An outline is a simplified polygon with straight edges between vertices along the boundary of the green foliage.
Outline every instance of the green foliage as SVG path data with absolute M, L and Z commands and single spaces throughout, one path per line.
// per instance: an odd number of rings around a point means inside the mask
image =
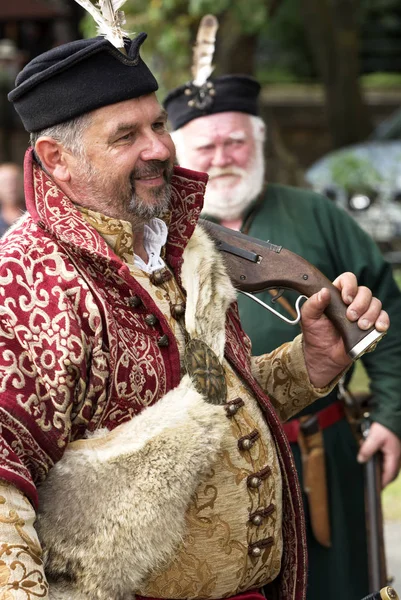
M 258 35 L 258 48 L 255 60 L 256 67 L 255 73 L 262 83 L 287 82 L 303 82 L 316 81 L 316 71 L 312 61 L 300 13 L 301 0 L 282 0 L 272 19 L 268 15 L 270 0 L 127 0 L 123 7 L 127 17 L 127 29 L 132 33 L 146 30 L 149 36 L 141 51 L 158 79 L 161 89 L 160 95 L 164 95 L 166 91 L 187 81 L 191 76 L 190 68 L 192 56 L 192 48 L 200 18 L 210 12 L 216 15 L 221 24 L 220 33 L 221 37 L 224 24 L 228 24 L 225 31 L 234 38 L 240 34 Z M 374 21 L 392 18 L 392 10 L 399 4 L 399 0 L 361 0 L 359 4 L 361 24 L 370 19 Z M 86 36 L 94 35 L 95 31 L 91 17 L 86 17 L 83 23 L 83 31 Z M 394 79 L 381 78 L 382 85 L 391 86 Z M 381 84 L 370 76 L 369 85 Z M 217 54 L 222 40 L 218 33 Z M 216 73 L 221 73 L 217 64 Z
M 378 72 L 364 75 L 360 78 L 361 85 L 365 88 L 387 88 L 392 89 L 401 87 L 401 73 L 393 72 Z
M 377 188 L 382 181 L 382 177 L 372 163 L 367 159 L 360 158 L 351 152 L 347 152 L 331 160 L 329 166 L 333 182 L 344 189 L 349 193 L 358 192 L 363 193 L 367 193 Z
M 261 31 L 260 42 L 261 49 L 259 58 L 258 77 L 260 73 L 262 83 L 272 82 L 275 73 L 287 73 L 292 81 L 303 81 L 315 78 L 315 72 L 311 58 L 300 13 L 300 0 L 283 0 L 274 16 Z M 264 73 L 268 77 L 264 81 Z
M 267 2 L 260 0 L 205 0 L 129 0 L 122 6 L 127 18 L 126 28 L 131 34 L 135 32 L 146 31 L 149 36 L 144 45 L 141 52 L 145 60 L 154 73 L 160 85 L 160 96 L 164 95 L 168 90 L 189 80 L 191 76 L 192 47 L 195 40 L 197 30 L 201 17 L 209 13 L 215 14 L 221 23 L 228 15 L 235 31 L 250 34 L 257 33 L 265 26 L 268 16 Z M 84 19 L 83 29 L 85 36 L 95 35 L 95 28 L 92 20 L 89 16 Z

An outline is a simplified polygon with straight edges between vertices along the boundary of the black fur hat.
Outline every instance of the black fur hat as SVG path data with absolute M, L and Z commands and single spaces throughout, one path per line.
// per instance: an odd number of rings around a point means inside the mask
M 27 131 L 34 132 L 63 122 L 104 106 L 155 92 L 159 87 L 152 73 L 140 57 L 139 50 L 147 35 L 141 32 L 134 40 L 125 39 L 125 54 L 117 49 L 103 37 L 99 37 L 71 42 L 57 47 L 34 58 L 17 76 L 15 88 L 9 93 L 8 98 L 13 103 Z

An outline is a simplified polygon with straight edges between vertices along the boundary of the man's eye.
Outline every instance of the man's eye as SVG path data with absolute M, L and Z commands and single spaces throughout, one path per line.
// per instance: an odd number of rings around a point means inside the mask
M 153 129 L 156 131 L 164 131 L 166 128 L 166 124 L 163 120 L 162 122 L 157 122 L 153 124 Z
M 117 141 L 129 141 L 132 137 L 133 136 L 132 132 L 131 132 L 119 137 Z

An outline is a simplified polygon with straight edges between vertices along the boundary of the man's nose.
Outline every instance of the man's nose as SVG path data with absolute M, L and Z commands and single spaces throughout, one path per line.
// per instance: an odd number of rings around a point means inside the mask
M 224 146 L 216 147 L 213 157 L 211 165 L 217 167 L 225 167 L 231 165 L 233 161 L 229 151 Z
M 141 153 L 141 159 L 144 161 L 155 160 L 164 161 L 168 160 L 171 156 L 171 151 L 166 142 L 165 135 L 163 141 L 158 134 L 154 133 L 149 135 L 145 142 L 144 147 Z

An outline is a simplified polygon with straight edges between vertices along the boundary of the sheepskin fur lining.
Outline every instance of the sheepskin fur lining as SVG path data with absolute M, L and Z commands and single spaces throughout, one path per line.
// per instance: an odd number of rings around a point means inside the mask
M 223 408 L 206 403 L 186 375 L 178 386 L 132 420 L 117 427 L 113 431 L 101 430 L 89 439 L 73 442 L 39 489 L 39 510 L 36 528 L 43 547 L 46 571 L 50 585 L 50 600 L 128 600 L 152 572 L 169 562 L 185 533 L 185 513 L 191 498 L 202 478 L 211 468 L 219 451 L 222 438 L 229 425 Z M 202 338 L 222 359 L 225 345 L 225 313 L 235 297 L 235 291 L 226 273 L 222 259 L 205 232 L 198 226 L 185 251 L 181 277 L 187 294 L 186 327 L 191 337 Z

